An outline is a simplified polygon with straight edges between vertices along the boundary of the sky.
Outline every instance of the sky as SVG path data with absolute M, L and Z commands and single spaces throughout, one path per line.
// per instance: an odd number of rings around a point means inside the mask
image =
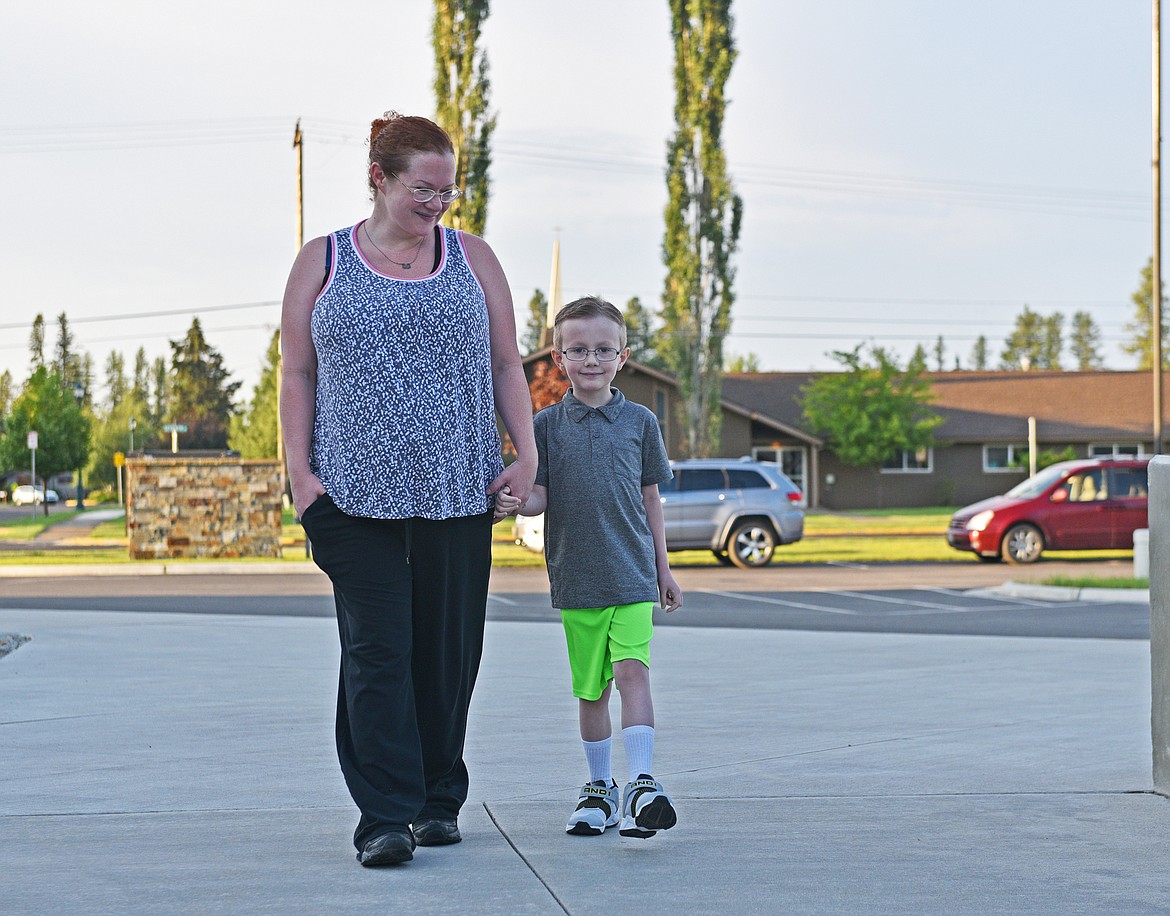
M 886 347 L 905 360 L 920 342 L 931 352 L 941 334 L 947 367 L 968 367 L 975 338 L 986 335 L 994 362 L 1024 305 L 1044 315 L 1088 311 L 1102 331 L 1107 368 L 1137 367 L 1120 349 L 1142 268 L 1151 255 L 1151 3 L 1146 0 L 1003 0 L 734 0 L 736 57 L 723 136 L 731 177 L 745 204 L 727 357 L 754 355 L 765 372 L 836 369 L 832 353 L 864 343 Z M 304 238 L 351 225 L 370 213 L 365 179 L 369 120 L 386 110 L 433 115 L 432 0 L 204 0 L 198 4 L 132 0 L 22 4 L 4 0 L 0 52 L 0 258 L 0 364 L 19 384 L 28 374 L 31 320 L 67 312 L 77 346 L 92 354 L 99 378 L 110 351 L 165 357 L 196 316 L 247 398 L 256 384 L 296 246 L 296 163 L 291 137 L 298 118 L 304 132 Z M 490 67 L 492 106 L 497 115 L 486 237 L 507 272 L 521 328 L 534 290 L 548 291 L 553 243 L 559 237 L 564 297 L 599 294 L 622 306 L 634 295 L 654 311 L 661 307 L 665 150 L 673 125 L 672 45 L 666 0 L 495 0 L 481 39 Z

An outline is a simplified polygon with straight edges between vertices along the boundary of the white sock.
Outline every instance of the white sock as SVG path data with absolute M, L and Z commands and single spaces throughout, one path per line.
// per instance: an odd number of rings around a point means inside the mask
M 602 781 L 608 787 L 612 781 L 611 750 L 612 744 L 612 738 L 608 737 L 599 741 L 582 741 L 590 775 L 590 781 Z
M 627 759 L 631 782 L 636 781 L 640 775 L 652 775 L 654 743 L 654 726 L 642 725 L 628 726 L 622 729 L 622 737 Z

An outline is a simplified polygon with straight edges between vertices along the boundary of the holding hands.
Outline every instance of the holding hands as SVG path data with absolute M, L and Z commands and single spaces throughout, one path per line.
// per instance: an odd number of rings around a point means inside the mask
M 497 523 L 506 517 L 515 513 L 523 506 L 520 498 L 512 495 L 510 487 L 505 486 L 496 492 L 494 499 L 493 524 Z

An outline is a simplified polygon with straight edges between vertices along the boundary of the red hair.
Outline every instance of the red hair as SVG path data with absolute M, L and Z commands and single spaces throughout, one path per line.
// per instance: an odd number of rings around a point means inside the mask
M 424 117 L 402 115 L 395 111 L 388 111 L 380 118 L 376 118 L 371 124 L 369 147 L 369 162 L 379 164 L 383 172 L 398 174 L 408 169 L 412 157 L 422 153 L 454 154 L 454 148 L 450 137 L 439 125 Z M 377 190 L 371 176 L 368 182 L 372 192 Z

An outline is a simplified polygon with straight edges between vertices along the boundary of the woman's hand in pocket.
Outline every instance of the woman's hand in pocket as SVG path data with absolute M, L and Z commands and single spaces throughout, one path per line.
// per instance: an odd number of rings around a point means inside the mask
M 290 479 L 290 485 L 293 503 L 298 519 L 301 518 L 310 505 L 326 492 L 321 482 L 317 476 L 312 474 L 308 474 L 303 477 L 296 479 Z

